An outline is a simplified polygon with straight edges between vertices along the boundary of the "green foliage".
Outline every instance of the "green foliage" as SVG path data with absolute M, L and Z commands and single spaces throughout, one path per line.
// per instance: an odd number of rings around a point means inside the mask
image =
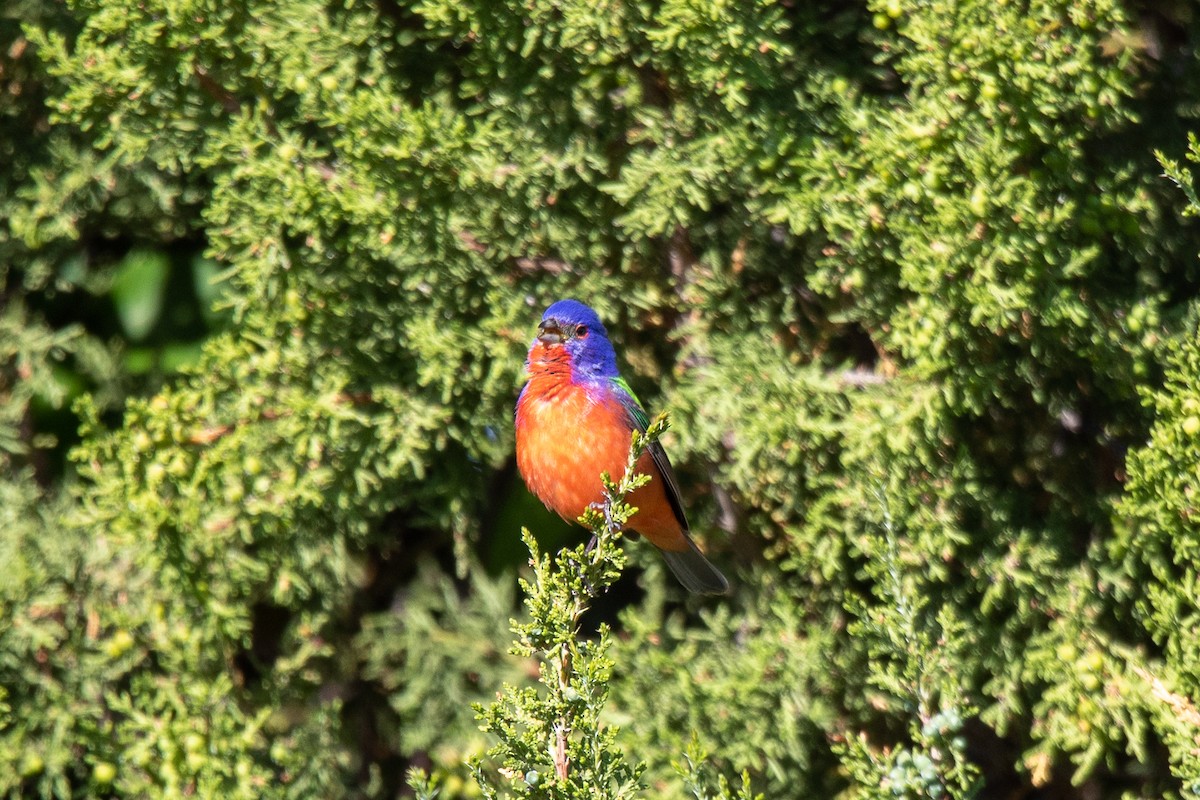
M 1200 616 L 1200 592 L 1195 581 L 1200 564 L 1200 525 L 1197 521 L 1196 493 L 1200 490 L 1200 330 L 1197 320 L 1197 305 L 1192 302 L 1185 322 L 1162 350 L 1166 376 L 1161 386 L 1144 392 L 1143 400 L 1153 413 L 1155 421 L 1146 444 L 1129 455 L 1129 480 L 1119 508 L 1127 521 L 1118 531 L 1111 547 L 1113 560 L 1125 570 L 1122 588 L 1137 621 L 1164 652 L 1164 663 L 1149 670 L 1133 667 L 1144 688 L 1150 710 L 1164 728 L 1173 768 L 1192 793 L 1200 792 L 1200 755 L 1194 746 L 1200 731 L 1200 719 L 1195 700 L 1200 690 L 1200 639 L 1195 634 Z M 1194 215 L 1200 211 L 1192 178 L 1179 163 L 1159 155 L 1168 176 L 1182 188 L 1189 202 L 1185 212 Z M 1192 135 L 1187 160 L 1200 162 L 1200 144 Z
M 1130 456 L 1130 479 L 1124 505 L 1132 521 L 1118 540 L 1117 551 L 1131 567 L 1137 588 L 1131 587 L 1136 613 L 1159 643 L 1166 647 L 1169 659 L 1184 669 L 1190 691 L 1200 688 L 1200 674 L 1197 670 L 1200 643 L 1186 633 L 1200 623 L 1200 596 L 1189 577 L 1200 563 L 1200 531 L 1195 523 L 1197 482 L 1200 454 L 1200 339 L 1195 322 L 1167 347 L 1167 373 L 1163 387 L 1145 398 L 1155 411 L 1155 421 L 1148 444 Z
M 619 544 L 624 526 L 636 511 L 624 498 L 651 479 L 634 471 L 638 458 L 667 430 L 666 416 L 660 416 L 642 433 L 634 432 L 624 474 L 618 482 L 603 474 L 604 500 L 600 509 L 589 508 L 582 519 L 594 536 L 587 544 L 561 550 L 555 557 L 543 556 L 531 534 L 524 530 L 523 538 L 531 553 L 532 581 L 521 580 L 530 620 L 512 625 L 518 640 L 512 651 L 517 656 L 538 658 L 541 690 L 508 686 L 495 704 L 479 709 L 484 729 L 500 740 L 488 753 L 509 790 L 498 788 L 480 765 L 473 767 L 485 797 L 513 796 L 538 798 L 633 797 L 640 788 L 641 764 L 628 761 L 616 744 L 617 728 L 601 724 L 600 716 L 606 704 L 613 662 L 606 654 L 611 645 L 609 628 L 602 625 L 595 640 L 581 638 L 580 621 L 595 599 L 610 588 L 625 567 L 625 555 Z
M 438 765 L 450 775 L 436 775 L 460 786 L 469 778 L 465 763 L 480 756 L 488 744 L 482 735 L 470 735 L 477 729 L 474 707 L 494 697 L 501 680 L 517 686 L 528 683 L 533 664 L 529 659 L 511 657 L 506 624 L 514 604 L 514 587 L 508 579 L 490 580 L 477 570 L 470 575 L 469 593 L 462 595 L 440 570 L 426 564 L 403 596 L 396 599 L 389 613 L 367 617 L 355 643 L 364 653 L 363 677 L 377 684 L 393 714 L 387 738 L 397 741 L 401 752 L 434 752 Z
M 508 685 L 493 704 L 478 708 L 484 729 L 499 739 L 487 755 L 501 763 L 493 769 L 504 782 L 503 790 L 479 763 L 472 766 L 485 797 L 632 797 L 645 787 L 640 778 L 647 766 L 616 747 L 620 729 L 603 721 L 615 662 L 607 653 L 614 647 L 608 626 L 601 625 L 594 640 L 581 635 L 581 619 L 598 597 L 608 592 L 625 567 L 626 555 L 620 544 L 625 525 L 637 509 L 625 503 L 625 497 L 651 479 L 634 471 L 639 458 L 668 428 L 667 416 L 661 415 L 642 433 L 634 432 L 623 478 L 618 482 L 603 474 L 604 501 L 586 511 L 582 521 L 594 536 L 587 544 L 562 550 L 553 558 L 541 554 L 535 538 L 525 530 L 522 537 L 531 553 L 532 581 L 521 580 L 530 620 L 512 623 L 517 639 L 513 654 L 538 659 L 540 689 Z M 749 774 L 744 772 L 741 789 L 734 795 L 723 774 L 715 777 L 695 732 L 675 767 L 684 780 L 683 790 L 698 800 L 761 800 L 752 793 Z M 419 797 L 432 791 L 428 780 L 416 775 L 409 780 Z M 665 750 L 661 739 L 651 749 Z
M 836 694 L 841 684 L 828 659 L 836 640 L 830 627 L 808 625 L 790 590 L 771 571 L 745 576 L 746 584 L 755 587 L 742 608 L 714 608 L 702 614 L 697 624 L 677 611 L 661 608 L 622 617 L 626 635 L 614 642 L 613 659 L 616 664 L 611 718 L 620 725 L 628 748 L 647 764 L 646 781 L 660 797 L 696 797 L 694 791 L 677 783 L 681 754 L 692 754 L 687 774 L 709 775 L 748 770 L 766 796 L 824 796 L 836 793 L 843 783 L 835 774 L 836 766 L 823 732 L 837 726 Z
M 763 795 L 752 793 L 749 772 L 743 772 L 740 786 L 735 792 L 724 775 L 713 776 L 713 771 L 708 764 L 708 755 L 699 744 L 698 739 L 693 738 L 681 764 L 677 764 L 676 768 L 684 780 L 684 791 L 697 800 L 762 800 Z
M 412 767 L 419 796 L 479 796 L 466 762 L 488 747 L 469 710 L 507 683 L 516 688 L 493 712 L 497 766 L 485 785 L 521 797 L 602 785 L 659 797 L 928 796 L 1183 797 L 1200 791 L 1196 483 L 1197 279 L 1194 182 L 1181 157 L 1200 91 L 1195 19 L 1181 6 L 1098 0 L 870 0 L 862 4 L 637 0 L 631 2 L 71 0 L 61 5 L 19 0 L 0 22 L 0 603 L 0 797 L 395 797 Z M 697 539 L 736 580 L 728 599 L 683 598 L 647 547 L 629 542 L 631 569 L 591 610 L 608 624 L 596 639 L 577 638 L 582 610 L 535 593 L 524 655 L 505 656 L 518 564 L 474 557 L 518 536 L 511 509 L 532 531 L 547 528 L 511 473 L 511 417 L 525 345 L 542 306 L 567 295 L 591 302 L 609 325 L 629 382 L 652 407 L 672 407 L 671 450 Z M 567 782 L 560 782 L 547 746 L 554 722 L 500 723 L 521 708 L 574 725 Z M 568 593 L 573 574 L 546 551 L 534 575 Z
M 963 659 L 964 628 L 949 605 L 932 612 L 919 576 L 906 575 L 888 496 L 893 486 L 880 493 L 882 540 L 873 548 L 867 568 L 878 604 L 873 607 L 863 599 L 854 599 L 850 611 L 857 620 L 848 627 L 849 635 L 865 639 L 869 665 L 867 684 L 873 692 L 872 704 L 897 710 L 909 717 L 908 733 L 912 743 L 881 754 L 873 752 L 865 735 L 849 740 L 840 752 L 846 767 L 866 797 L 937 797 L 962 798 L 976 796 L 978 771 L 967 759 L 963 722 L 976 711 L 968 705 L 967 690 L 956 670 Z

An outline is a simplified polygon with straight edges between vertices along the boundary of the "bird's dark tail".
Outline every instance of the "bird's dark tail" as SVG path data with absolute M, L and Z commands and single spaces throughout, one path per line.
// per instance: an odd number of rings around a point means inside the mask
M 726 594 L 729 590 L 729 583 L 722 573 L 710 563 L 689 538 L 686 537 L 690 549 L 683 551 L 661 551 L 669 567 L 677 578 L 690 592 L 704 594 Z

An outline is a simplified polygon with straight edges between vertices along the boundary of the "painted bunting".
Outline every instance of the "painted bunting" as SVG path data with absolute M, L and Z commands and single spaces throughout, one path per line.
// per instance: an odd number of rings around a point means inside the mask
M 589 505 L 603 500 L 602 471 L 617 479 L 623 474 L 634 429 L 645 431 L 649 421 L 646 412 L 618 371 L 615 351 L 596 312 L 577 300 L 561 300 L 544 312 L 525 364 L 528 378 L 516 406 L 516 443 L 518 468 L 530 490 L 550 509 L 569 521 L 575 521 Z M 691 539 L 675 475 L 664 449 L 655 441 L 637 462 L 638 471 L 651 477 L 650 483 L 632 493 L 627 501 L 638 509 L 627 525 L 661 550 L 669 567 L 688 591 L 721 595 L 728 591 L 728 581 L 703 555 Z

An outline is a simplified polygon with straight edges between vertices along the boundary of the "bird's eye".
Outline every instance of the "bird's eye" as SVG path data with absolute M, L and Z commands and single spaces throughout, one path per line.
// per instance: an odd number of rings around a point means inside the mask
M 588 334 L 588 328 L 584 325 L 578 325 L 575 329 L 574 333 L 577 338 L 585 338 Z

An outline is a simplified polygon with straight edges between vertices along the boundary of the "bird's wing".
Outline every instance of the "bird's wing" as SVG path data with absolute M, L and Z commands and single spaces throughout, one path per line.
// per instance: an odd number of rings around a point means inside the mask
M 679 485 L 673 468 L 665 451 L 659 442 L 655 440 L 648 449 L 662 479 L 665 493 L 674 514 L 683 530 L 687 533 L 689 529 L 681 499 Z M 623 378 L 619 376 L 611 379 L 615 395 L 623 408 L 632 427 L 643 433 L 648 429 L 650 419 L 631 388 Z

